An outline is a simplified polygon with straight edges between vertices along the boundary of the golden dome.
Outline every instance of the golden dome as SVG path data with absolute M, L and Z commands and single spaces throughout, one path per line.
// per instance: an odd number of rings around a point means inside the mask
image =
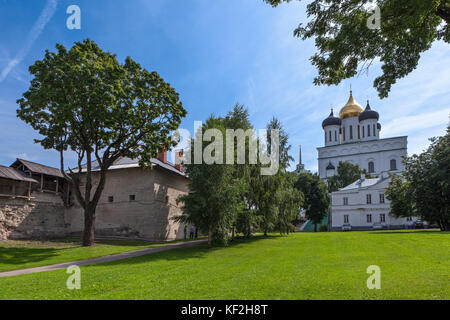
M 352 91 L 350 91 L 350 97 L 347 103 L 340 111 L 339 116 L 341 120 L 345 118 L 359 116 L 363 111 L 363 110 L 362 106 L 357 103 L 354 99 L 352 93 Z

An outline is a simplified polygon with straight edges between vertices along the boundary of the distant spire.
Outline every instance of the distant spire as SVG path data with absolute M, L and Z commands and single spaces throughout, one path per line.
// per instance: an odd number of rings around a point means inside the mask
M 371 110 L 370 104 L 368 99 L 367 102 L 366 110 Z
M 301 144 L 299 147 L 299 165 L 302 165 L 302 155 Z

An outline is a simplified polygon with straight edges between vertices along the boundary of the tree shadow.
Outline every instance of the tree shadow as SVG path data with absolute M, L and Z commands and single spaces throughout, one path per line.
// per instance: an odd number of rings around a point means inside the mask
M 446 231 L 441 231 L 438 229 L 423 230 L 421 229 L 411 229 L 413 230 L 397 231 L 377 231 L 367 232 L 370 234 L 449 234 L 450 232 Z
M 66 249 L 67 248 L 38 248 L 16 247 L 7 247 L 9 248 L 0 247 L 0 258 L 1 264 L 6 265 L 17 265 L 42 261 L 59 255 L 59 251 Z
M 220 251 L 235 247 L 237 248 L 256 242 L 263 240 L 275 240 L 283 236 L 278 235 L 260 236 L 259 235 L 248 238 L 238 237 L 225 246 L 213 246 L 212 248 L 208 248 L 207 243 L 201 243 L 197 245 L 182 247 L 165 251 L 157 252 L 141 256 L 99 264 L 103 266 L 113 266 L 127 264 L 132 265 L 158 261 L 162 260 L 167 261 L 173 261 L 184 260 L 188 261 L 188 259 L 196 258 L 201 259 L 214 252 Z

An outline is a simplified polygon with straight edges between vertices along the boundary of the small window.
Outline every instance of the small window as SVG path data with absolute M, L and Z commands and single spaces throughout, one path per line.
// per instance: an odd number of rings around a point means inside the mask
M 367 204 L 371 204 L 372 202 L 371 194 L 367 194 L 366 196 L 366 200 Z
M 407 217 L 407 221 L 412 221 L 412 217 Z
M 329 140 L 331 143 L 332 139 L 332 133 L 333 132 L 329 131 Z
M 372 223 L 372 216 L 373 215 L 369 214 L 367 216 L 367 223 Z
M 325 137 L 325 144 L 327 141 L 327 136 L 326 132 L 324 133 Z
M 364 139 L 365 135 L 365 128 L 366 127 L 362 126 L 362 136 Z
M 383 194 L 381 194 L 379 195 L 380 199 L 380 203 L 385 203 L 385 195 Z
M 335 132 L 335 141 L 337 141 L 337 130 L 335 130 L 334 134 Z
M 370 136 L 370 125 L 367 125 L 367 134 L 369 138 Z
M 362 138 L 361 137 L 360 130 L 360 125 L 358 125 L 357 129 L 358 127 L 358 139 Z
M 380 222 L 383 223 L 385 222 L 385 214 L 380 214 Z
M 109 196 L 108 198 L 108 202 L 112 203 L 113 201 L 114 203 L 114 197 L 113 196 Z
M 343 199 L 343 203 L 344 205 L 348 205 L 348 197 L 344 197 Z
M 353 128 L 351 124 L 349 128 L 350 132 L 350 140 L 354 139 L 353 138 Z
M 374 123 L 373 125 L 373 135 L 375 138 L 376 134 L 376 128 Z
M 344 215 L 344 223 L 348 224 L 349 222 L 349 215 Z
M 395 159 L 391 159 L 393 160 L 390 160 L 390 170 L 397 170 L 397 163 Z
M 135 201 L 136 198 L 135 195 L 129 195 L 129 201 Z
M 375 171 L 374 164 L 375 163 L 371 161 L 371 162 L 368 163 L 368 172 L 370 173 L 374 173 Z
M 346 138 L 346 128 L 344 127 L 342 128 L 343 134 L 343 139 L 345 142 Z

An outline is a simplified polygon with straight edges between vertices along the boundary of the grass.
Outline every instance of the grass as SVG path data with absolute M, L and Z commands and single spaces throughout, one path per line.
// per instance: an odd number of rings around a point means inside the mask
M 68 290 L 66 286 L 67 274 L 62 270 L 0 279 L 0 299 L 443 299 L 448 300 L 450 293 L 449 233 L 434 231 L 378 231 L 373 232 L 323 233 L 298 233 L 288 236 L 255 237 L 251 239 L 235 241 L 232 245 L 208 250 L 204 244 L 108 263 L 81 267 L 81 290 Z M 369 265 L 378 265 L 381 269 L 381 290 L 369 290 L 365 284 L 369 275 L 365 272 Z
M 81 246 L 80 240 L 74 239 L 65 239 L 63 240 L 41 241 L 28 241 L 16 240 L 0 241 L 0 272 L 41 266 L 87 259 L 141 249 L 167 244 L 169 242 L 156 242 L 125 240 L 97 240 L 94 246 L 86 248 Z

